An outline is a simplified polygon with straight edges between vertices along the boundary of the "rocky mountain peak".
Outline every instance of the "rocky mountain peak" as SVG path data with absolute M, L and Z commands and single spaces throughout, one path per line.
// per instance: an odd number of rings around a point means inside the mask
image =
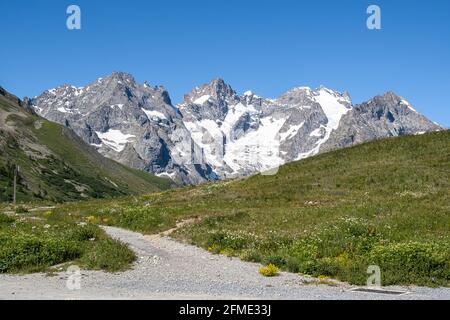
M 346 102 L 351 103 L 351 99 L 349 94 L 347 91 L 343 92 L 340 92 L 326 87 L 322 85 L 320 87 L 315 90 L 315 92 L 316 94 L 325 93 L 342 100 L 348 101 Z
M 250 90 L 246 90 L 240 97 L 240 100 L 243 105 L 249 106 L 260 107 L 265 104 L 270 104 L 270 99 L 266 99 L 261 97 Z
M 193 103 L 198 105 L 202 105 L 211 100 L 214 100 L 219 103 L 223 103 L 238 102 L 238 97 L 236 93 L 231 86 L 226 83 L 223 79 L 217 78 L 208 83 L 196 88 L 186 95 L 184 101 L 186 103 Z
M 210 84 L 206 85 L 205 88 L 211 88 L 213 92 L 216 96 L 220 96 L 221 94 L 225 94 L 231 96 L 236 94 L 236 93 L 229 84 L 226 83 L 223 79 L 219 78 L 212 80 Z
M 384 94 L 375 96 L 374 98 L 369 101 L 369 102 L 380 103 L 392 104 L 391 105 L 397 104 L 404 99 L 392 91 L 389 91 L 385 93 Z
M 121 72 L 115 71 L 117 72 L 114 72 L 109 76 L 104 79 L 106 80 L 119 81 L 123 81 L 131 83 L 135 83 L 135 79 L 134 78 L 131 74 L 125 72 Z
M 287 106 L 307 107 L 311 107 L 315 105 L 329 104 L 335 102 L 339 104 L 342 108 L 347 109 L 351 108 L 352 103 L 350 96 L 347 92 L 341 93 L 337 91 L 321 86 L 314 90 L 309 87 L 305 86 L 296 87 L 289 90 L 285 93 L 279 96 L 275 101 L 276 103 Z
M 381 109 L 389 110 L 402 113 L 408 112 L 412 112 L 418 114 L 419 114 L 407 100 L 393 92 L 389 91 L 381 95 L 376 96 L 367 102 L 362 104 L 363 107 L 366 107 L 378 109 L 383 108 Z
M 279 96 L 276 100 L 280 103 L 284 104 L 288 104 L 293 103 L 297 101 L 302 101 L 311 99 L 313 91 L 308 87 L 296 87 L 291 89 Z
M 223 121 L 230 107 L 239 103 L 240 99 L 231 86 L 226 83 L 223 79 L 218 78 L 211 81 L 211 82 L 195 88 L 189 93 L 184 96 L 184 102 L 179 105 L 178 106 L 183 114 L 188 118 L 205 119 Z

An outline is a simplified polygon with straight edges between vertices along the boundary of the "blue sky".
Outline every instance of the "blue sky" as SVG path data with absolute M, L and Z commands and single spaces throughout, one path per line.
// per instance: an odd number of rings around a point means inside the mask
M 447 96 L 450 91 L 450 1 L 374 0 L 309 1 L 291 0 L 194 0 L 190 1 L 160 0 L 117 0 L 113 1 L 91 0 L 43 0 L 39 1 L 19 0 L 0 0 L 1 20 L 0 85 L 19 96 L 34 96 L 47 89 L 66 83 L 82 86 L 113 71 L 131 72 L 140 83 L 147 79 L 152 85 L 161 84 L 167 88 L 175 104 L 195 86 L 208 82 L 213 78 L 222 77 L 240 93 L 249 89 L 262 96 L 274 97 L 295 86 L 324 86 L 341 91 L 347 90 L 356 104 L 390 89 L 409 100 L 417 110 L 446 127 L 450 127 L 450 104 Z M 82 12 L 82 30 L 71 31 L 66 28 L 66 8 L 71 4 L 79 5 Z M 366 25 L 366 9 L 371 4 L 379 4 L 382 14 L 382 30 L 367 30 Z

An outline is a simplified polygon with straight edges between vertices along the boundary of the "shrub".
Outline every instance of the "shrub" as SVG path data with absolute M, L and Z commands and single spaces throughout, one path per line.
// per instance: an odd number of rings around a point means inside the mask
M 117 240 L 111 239 L 107 239 L 100 242 L 94 243 L 93 248 L 84 254 L 80 260 L 82 265 L 90 269 L 106 270 L 112 272 L 124 270 L 136 259 L 135 254 L 124 244 Z
M 76 259 L 80 256 L 82 252 L 75 242 L 65 241 L 61 241 L 57 239 L 41 239 L 33 235 L 21 234 L 10 237 L 5 241 L 1 241 L 2 245 L 0 249 L 0 273 L 21 271 L 23 270 L 34 271 L 41 270 L 47 267 Z
M 276 255 L 269 255 L 265 260 L 266 264 L 271 264 L 282 267 L 285 265 L 286 265 L 286 260 L 284 257 Z
M 76 241 L 87 241 L 93 239 L 97 239 L 102 235 L 102 231 L 96 226 L 88 224 L 83 226 L 78 226 L 69 232 L 68 239 Z
M 264 276 L 269 277 L 277 276 L 279 273 L 279 268 L 272 264 L 269 264 L 269 265 L 261 267 L 258 272 Z
M 220 253 L 221 250 L 219 246 L 215 244 L 212 244 L 212 245 L 208 247 L 208 251 L 214 254 L 216 254 Z
M 450 247 L 449 243 L 422 243 L 410 241 L 401 243 L 394 243 L 382 246 L 381 245 L 375 246 L 369 255 L 369 263 L 379 265 L 382 271 L 383 285 L 405 283 L 432 284 L 433 282 L 437 283 L 435 279 L 446 279 L 447 285 L 450 280 Z
M 313 273 L 315 264 L 315 261 L 317 261 L 319 254 L 317 245 L 311 242 L 308 242 L 308 239 L 296 240 L 291 246 L 284 250 L 284 256 L 286 256 L 286 266 L 288 270 L 292 272 Z
M 220 251 L 220 254 L 224 255 L 228 257 L 231 257 L 236 256 L 236 251 L 233 249 L 229 248 L 225 248 Z
M 262 254 L 257 250 L 253 249 L 244 249 L 246 250 L 242 250 L 239 256 L 240 259 L 244 261 L 255 262 L 261 262 L 262 258 Z
M 15 220 L 12 218 L 4 214 L 1 214 L 0 212 L 0 224 L 10 224 L 14 222 Z

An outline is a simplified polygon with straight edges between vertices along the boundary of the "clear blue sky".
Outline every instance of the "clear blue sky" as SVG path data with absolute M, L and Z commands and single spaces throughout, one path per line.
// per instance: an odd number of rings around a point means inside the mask
M 168 89 L 174 103 L 178 103 L 184 94 L 196 86 L 221 76 L 239 92 L 250 89 L 265 97 L 275 97 L 292 87 L 301 85 L 315 87 L 322 84 L 336 90 L 349 91 L 356 104 L 391 89 L 409 100 L 419 111 L 440 124 L 450 128 L 450 1 L 376 0 L 307 1 L 293 0 L 194 0 L 190 1 L 158 0 L 116 0 L 112 1 L 90 0 L 43 0 L 39 1 L 19 0 L 0 0 L 0 30 L 1 34 L 0 67 L 0 85 L 19 96 L 34 96 L 49 88 L 66 83 L 82 86 L 113 71 L 131 72 L 139 82 L 147 80 L 153 85 L 162 84 Z M 69 31 L 66 27 L 66 7 L 71 4 L 80 5 L 82 12 L 82 31 Z M 369 4 L 378 4 L 382 11 L 382 31 L 373 31 L 366 29 L 366 10 Z

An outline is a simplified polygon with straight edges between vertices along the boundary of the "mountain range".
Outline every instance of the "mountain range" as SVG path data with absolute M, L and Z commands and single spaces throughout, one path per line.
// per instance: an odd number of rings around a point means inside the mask
M 170 188 L 173 184 L 171 180 L 156 177 L 148 173 L 129 168 L 121 164 L 100 155 L 94 147 L 88 145 L 69 128 L 47 120 L 34 113 L 24 102 L 0 87 L 0 202 L 10 202 L 13 198 L 13 187 L 12 183 L 15 169 L 19 165 L 17 195 L 18 202 L 42 201 L 59 202 L 82 200 L 93 198 L 106 198 L 129 195 L 136 195 L 144 192 L 164 190 Z
M 196 184 L 206 181 L 246 176 L 258 172 L 271 172 L 282 164 L 301 159 L 325 152 L 391 136 L 410 135 L 442 130 L 443 128 L 417 112 L 408 101 L 392 92 L 377 96 L 362 104 L 353 104 L 349 94 L 339 92 L 323 87 L 312 89 L 308 87 L 293 88 L 275 99 L 264 98 L 250 91 L 239 94 L 221 78 L 193 89 L 180 104 L 174 106 L 165 87 L 137 83 L 131 74 L 115 72 L 106 78 L 100 78 L 85 87 L 65 85 L 46 91 L 36 97 L 23 100 L 26 106 L 41 116 L 71 129 L 84 141 L 97 149 L 99 153 L 130 167 L 153 173 L 161 177 L 169 177 L 176 182 L 186 184 Z

